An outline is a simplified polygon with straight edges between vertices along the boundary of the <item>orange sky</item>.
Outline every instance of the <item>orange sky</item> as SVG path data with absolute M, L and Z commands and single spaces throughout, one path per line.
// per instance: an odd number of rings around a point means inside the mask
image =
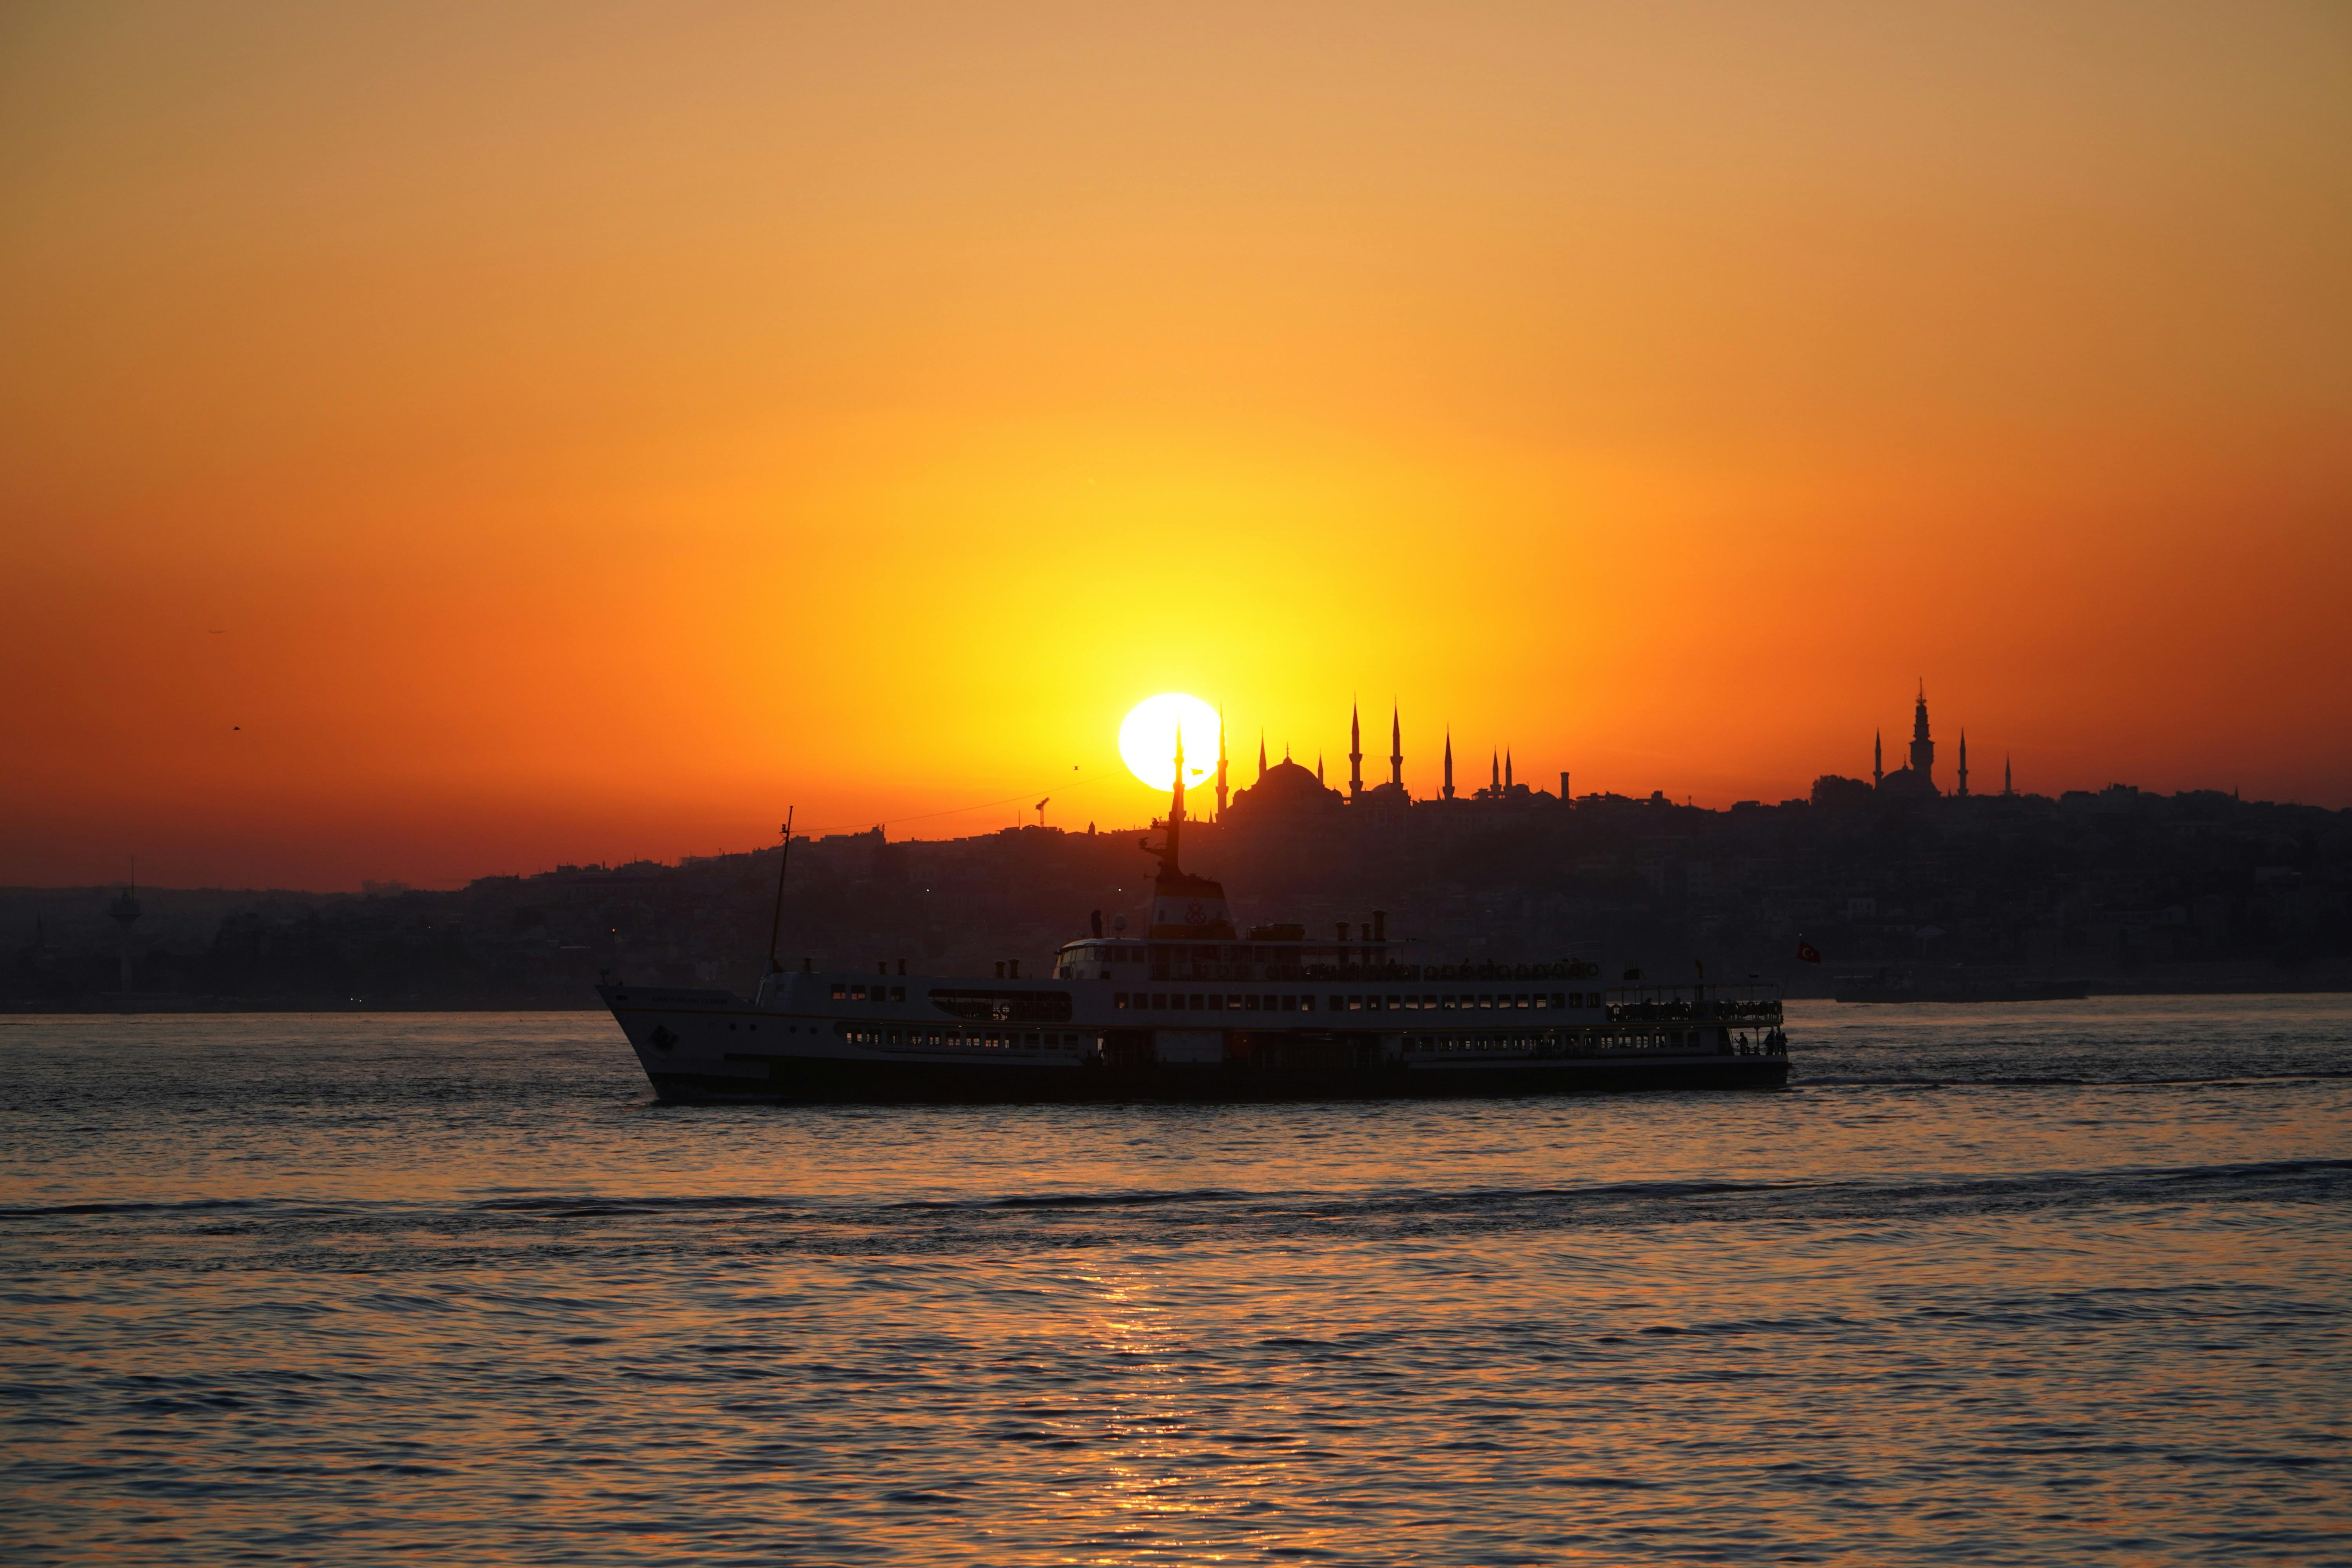
M 1819 772 L 1864 773 L 1873 726 L 1900 734 L 1922 675 L 1946 749 L 1965 723 L 1980 785 L 2014 752 L 2021 788 L 2216 786 L 2343 806 L 2352 789 L 2352 13 L 2338 5 L 2138 4 L 2107 5 L 1018 7 L 24 5 L 0 15 L 0 649 L 6 666 L 0 882 L 144 881 L 345 887 L 755 845 L 793 802 L 803 825 L 939 836 L 1004 826 L 1013 807 L 927 814 L 1050 789 L 1049 822 L 1137 821 L 1153 804 L 1117 766 L 1117 722 L 1140 696 L 1181 689 L 1225 703 L 1236 739 L 1339 758 L 1349 695 L 1405 708 L 1409 784 L 1433 789 L 1442 725 L 1466 760 L 1508 743 L 1526 778 L 1717 803 L 1800 795 Z

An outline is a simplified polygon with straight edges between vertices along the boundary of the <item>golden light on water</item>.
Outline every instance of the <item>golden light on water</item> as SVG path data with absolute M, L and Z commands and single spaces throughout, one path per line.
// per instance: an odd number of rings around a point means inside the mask
M 1218 750 L 1219 715 L 1207 702 L 1186 694 L 1171 693 L 1152 696 L 1135 705 L 1121 724 L 1118 742 L 1121 758 L 1137 778 L 1158 791 L 1173 787 L 1175 740 L 1181 725 L 1188 790 L 1202 784 L 1213 775 Z

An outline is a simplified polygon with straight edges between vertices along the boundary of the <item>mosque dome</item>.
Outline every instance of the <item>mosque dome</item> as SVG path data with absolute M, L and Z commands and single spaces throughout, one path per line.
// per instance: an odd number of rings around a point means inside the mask
M 1344 805 L 1343 795 L 1318 781 L 1312 770 L 1286 759 L 1266 769 L 1255 784 L 1234 793 L 1230 808 L 1234 821 L 1244 823 L 1254 820 L 1286 820 L 1339 812 Z

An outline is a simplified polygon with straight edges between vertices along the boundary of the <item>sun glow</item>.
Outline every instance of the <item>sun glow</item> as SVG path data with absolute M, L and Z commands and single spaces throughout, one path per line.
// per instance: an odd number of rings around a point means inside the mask
M 1170 693 L 1150 697 L 1137 704 L 1121 724 L 1118 742 L 1121 758 L 1137 778 L 1153 788 L 1165 791 L 1173 787 L 1175 742 L 1181 725 L 1187 789 L 1206 782 L 1214 773 L 1218 749 L 1220 721 L 1217 711 L 1202 700 L 1184 694 Z

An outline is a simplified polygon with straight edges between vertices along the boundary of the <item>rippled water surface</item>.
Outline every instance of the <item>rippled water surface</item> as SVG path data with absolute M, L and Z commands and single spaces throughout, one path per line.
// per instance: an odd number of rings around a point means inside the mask
M 2347 1260 L 2352 1260 L 2352 1000 L 2284 998 L 2101 1000 L 2032 1007 L 1793 1007 L 1794 1085 L 1786 1092 L 1362 1105 L 872 1110 L 654 1107 L 610 1020 L 584 1015 L 16 1019 L 0 1024 L 1 1554 L 45 1562 L 1517 1563 L 2352 1563 Z

